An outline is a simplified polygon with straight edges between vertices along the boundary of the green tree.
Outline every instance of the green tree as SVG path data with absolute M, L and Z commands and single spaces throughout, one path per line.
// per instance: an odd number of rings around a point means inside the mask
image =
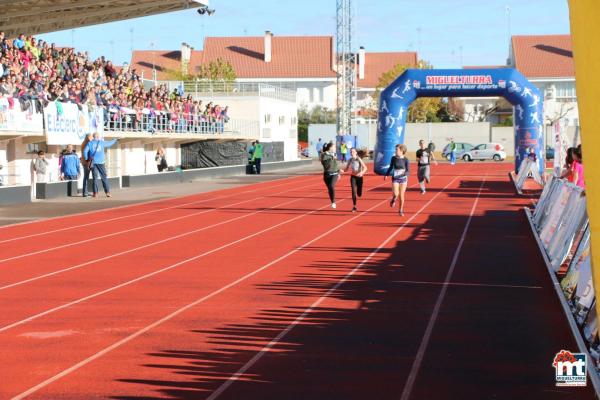
M 407 122 L 440 122 L 441 120 L 438 114 L 439 111 L 442 106 L 442 98 L 419 98 L 414 101 L 409 108 L 407 115 Z M 377 85 L 377 89 L 375 95 L 379 107 L 379 102 L 381 91 L 387 87 L 407 69 L 415 67 L 401 64 L 398 64 L 388 71 L 383 73 L 380 77 Z M 431 69 L 432 67 L 430 63 L 421 59 L 416 67 L 417 69 Z
M 187 81 L 195 79 L 194 75 L 192 75 L 186 72 L 184 72 L 180 70 L 170 70 L 170 69 L 166 71 L 167 75 L 167 80 L 182 81 Z
M 308 141 L 308 126 L 311 124 L 327 124 L 336 122 L 336 112 L 325 107 L 317 105 L 310 110 L 308 110 L 306 106 L 303 106 L 298 109 L 298 140 L 303 141 Z
M 214 81 L 219 81 L 232 82 L 236 80 L 237 76 L 235 70 L 231 64 L 227 61 L 218 58 L 212 61 L 208 64 L 202 65 L 198 68 L 198 72 L 196 78 L 200 79 L 204 79 Z
M 440 109 L 438 110 L 437 115 L 438 119 L 442 122 L 460 122 L 464 121 L 465 108 L 464 107 L 464 101 L 454 98 L 448 98 L 442 100 Z

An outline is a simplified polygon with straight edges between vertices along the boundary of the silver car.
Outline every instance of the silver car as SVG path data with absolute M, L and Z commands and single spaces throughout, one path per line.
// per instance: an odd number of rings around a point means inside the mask
M 462 159 L 464 154 L 469 151 L 473 148 L 473 145 L 472 145 L 468 143 L 459 142 L 455 142 L 456 148 L 456 158 L 457 160 Z M 444 148 L 441 155 L 449 161 L 450 161 L 450 144 L 447 144 Z
M 469 151 L 464 153 L 462 157 L 464 161 L 482 160 L 487 160 L 502 161 L 506 159 L 506 153 L 503 146 L 498 143 L 487 143 L 483 144 L 480 144 L 476 146 Z

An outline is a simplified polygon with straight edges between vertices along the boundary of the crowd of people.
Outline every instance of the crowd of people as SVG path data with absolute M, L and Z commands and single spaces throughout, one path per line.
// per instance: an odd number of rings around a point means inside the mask
M 136 69 L 129 66 L 117 68 L 110 60 L 106 60 L 104 56 L 92 61 L 86 52 L 77 52 L 71 48 L 60 48 L 43 40 L 21 34 L 13 40 L 6 38 L 4 32 L 0 32 L 0 95 L 6 97 L 13 108 L 15 100 L 19 102 L 23 111 L 32 106 L 39 112 L 51 101 L 103 107 L 104 113 L 105 129 L 127 129 L 152 132 L 156 131 L 212 133 L 223 132 L 225 123 L 229 120 L 228 108 L 210 102 L 206 104 L 187 95 L 176 89 L 170 92 L 165 83 L 146 90 Z

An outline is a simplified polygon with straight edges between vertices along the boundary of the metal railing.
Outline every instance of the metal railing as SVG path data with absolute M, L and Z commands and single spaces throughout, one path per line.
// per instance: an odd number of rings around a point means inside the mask
M 242 96 L 258 96 L 267 97 L 280 100 L 296 102 L 296 89 L 283 85 L 255 82 L 236 82 L 214 81 L 199 80 L 185 81 L 153 81 L 145 80 L 143 85 L 147 88 L 157 85 L 166 84 L 170 92 L 176 89 L 183 89 L 185 95 L 191 94 L 196 99 L 208 101 L 215 97 Z
M 190 134 L 223 135 L 253 137 L 259 137 L 259 121 L 244 120 L 228 118 L 220 118 L 208 117 L 202 114 L 154 112 L 145 110 L 141 113 L 127 113 L 110 109 L 105 116 L 105 132 L 126 132 L 180 134 Z

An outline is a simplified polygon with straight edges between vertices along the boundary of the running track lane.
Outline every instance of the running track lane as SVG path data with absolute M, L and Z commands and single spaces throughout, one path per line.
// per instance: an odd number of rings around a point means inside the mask
M 19 260 L 30 262 L 33 257 L 39 255 L 46 257 L 53 253 L 63 253 L 67 251 L 73 256 L 90 245 L 102 248 L 96 241 L 106 239 L 113 241 L 118 240 L 124 236 L 131 236 L 141 230 L 151 231 L 155 234 L 169 229 L 169 226 L 181 226 L 173 223 L 194 217 L 205 219 L 207 214 L 219 206 L 230 204 L 242 204 L 249 199 L 262 197 L 276 191 L 280 193 L 298 186 L 306 185 L 306 181 L 274 183 L 272 187 L 264 186 L 253 190 L 244 191 L 239 194 L 219 194 L 197 200 L 182 202 L 176 199 L 175 204 L 117 216 L 107 215 L 101 212 L 97 214 L 75 215 L 70 218 L 77 219 L 85 216 L 86 220 L 74 223 L 70 222 L 70 227 L 54 229 L 46 227 L 46 223 L 35 226 L 43 232 L 29 233 L 5 240 L 0 257 L 0 267 L 8 261 Z M 120 215 L 124 213 L 125 209 L 118 209 Z M 33 228 L 30 224 L 27 228 Z
M 108 239 L 99 241 L 92 247 L 82 247 L 78 257 L 61 251 L 38 258 L 45 262 L 33 263 L 20 259 L 0 267 L 0 303 L 5 291 L 21 285 L 30 284 L 45 278 L 57 278 L 57 275 L 66 274 L 72 276 L 76 270 L 93 270 L 97 273 L 106 274 L 110 273 L 109 264 L 115 261 L 119 267 L 124 264 L 122 259 L 124 255 L 132 257 L 129 262 L 134 270 L 137 266 L 135 261 L 141 257 L 168 258 L 170 254 L 176 257 L 181 254 L 172 254 L 172 246 L 175 241 L 181 244 L 192 239 L 186 251 L 193 251 L 210 241 L 202 236 L 210 235 L 211 228 L 236 224 L 243 229 L 249 225 L 252 230 L 252 222 L 249 218 L 262 213 L 274 206 L 291 205 L 302 198 L 280 198 L 276 195 L 296 193 L 301 195 L 301 189 L 316 197 L 321 193 L 317 190 L 318 184 L 313 183 L 278 192 L 264 193 L 261 197 L 219 206 L 219 208 L 203 210 L 202 215 L 184 220 L 184 226 L 170 225 L 163 231 L 141 232 L 137 235 L 128 235 L 117 241 Z M 251 202 L 253 209 L 243 208 Z M 157 250 L 154 254 L 149 250 Z M 230 226 L 224 229 L 232 230 Z M 210 215 L 206 213 L 213 211 Z
M 69 362 L 71 354 L 64 354 L 64 348 L 77 349 L 72 351 L 74 360 L 80 359 L 77 346 L 82 334 L 87 338 L 82 350 L 91 346 L 98 345 L 98 341 L 114 342 L 114 337 L 122 337 L 124 331 L 135 330 L 136 318 L 144 317 L 143 313 L 160 311 L 164 315 L 163 308 L 171 310 L 177 308 L 164 301 L 164 287 L 169 288 L 169 281 L 164 278 L 157 284 L 163 287 L 158 289 L 155 284 L 144 289 L 144 293 L 132 295 L 131 291 L 125 292 L 118 298 L 106 299 L 98 306 L 94 302 L 83 309 L 79 308 L 61 313 L 49 321 L 39 320 L 25 326 L 23 332 L 20 327 L 5 334 L 9 337 L 16 337 L 20 344 L 13 343 L 14 346 L 22 346 L 30 343 L 32 338 L 38 338 L 48 331 L 43 329 L 48 323 L 52 324 L 54 331 L 64 335 L 56 346 L 50 343 L 44 347 L 44 354 L 40 355 L 36 352 L 39 344 L 29 352 L 19 355 L 19 359 L 42 364 L 48 369 L 52 369 L 52 362 L 65 364 Z M 179 286 L 182 278 L 186 283 L 195 284 L 188 289 L 193 289 L 192 294 L 197 295 L 198 287 L 213 285 L 218 288 L 240 276 L 240 259 L 239 254 L 251 255 L 243 258 L 253 270 L 258 266 L 273 260 L 273 251 L 263 252 L 252 254 L 255 244 L 251 244 L 238 251 L 223 255 L 219 258 L 215 258 L 214 262 L 222 261 L 223 265 L 217 265 L 212 268 L 216 271 L 207 271 L 210 275 L 199 274 L 197 282 L 188 282 L 196 277 L 189 276 L 189 272 L 180 278 Z M 314 228 L 319 232 L 326 230 L 335 232 L 337 237 L 343 240 L 346 234 L 334 231 L 341 230 L 340 221 L 344 221 L 348 214 L 338 212 L 334 213 L 328 212 L 329 216 L 323 214 L 311 217 L 315 220 L 312 224 L 305 221 L 304 225 L 313 228 L 301 231 L 292 228 L 292 232 L 297 232 L 291 235 L 289 230 L 278 235 L 280 240 L 266 240 L 262 243 L 273 243 L 274 249 L 281 247 L 281 240 L 285 238 L 293 240 L 290 246 L 286 246 L 287 250 L 297 248 L 306 237 L 309 241 L 315 238 Z M 389 197 L 389 190 L 378 194 L 376 201 L 384 204 L 379 206 L 387 217 L 398 218 L 394 211 L 389 211 L 386 205 Z M 124 310 L 114 305 L 127 302 L 127 298 L 134 298 L 140 309 L 123 316 Z M 81 319 L 81 315 L 93 315 L 92 327 L 80 327 L 72 322 Z M 177 287 L 172 290 L 177 296 L 177 300 L 181 297 L 182 287 Z M 71 321 L 68 325 L 62 328 L 56 325 L 56 321 Z M 375 200 L 365 200 L 361 205 L 365 208 Z M 237 266 L 231 271 L 222 269 L 224 265 Z M 17 360 L 9 360 L 14 372 Z M 132 326 L 123 326 L 123 319 Z M 158 309 L 151 304 L 152 300 L 157 303 Z M 211 260 L 207 260 L 206 265 L 212 266 Z M 158 300 L 155 294 L 160 292 L 161 296 Z M 114 321 L 118 322 L 117 326 L 111 329 L 111 325 L 115 325 Z M 252 256 L 262 258 L 254 261 Z M 310 251 L 310 258 L 316 256 Z M 19 377 L 11 377 L 11 382 Z M 140 295 L 146 297 L 141 300 Z M 340 208 L 344 203 L 340 202 Z M 193 272 L 205 272 L 201 270 Z M 228 273 L 234 274 L 229 277 Z M 281 271 L 286 272 L 285 268 Z
M 369 395 L 383 398 L 398 397 L 404 380 L 398 378 L 411 362 L 440 290 L 440 285 L 420 285 L 415 282 L 443 282 L 479 186 L 476 176 L 460 178 L 399 232 L 396 238 L 321 303 L 273 349 L 223 394 L 222 398 L 239 398 L 240 392 L 247 398 L 363 398 Z M 385 238 L 398 229 L 397 216 L 384 206 L 389 194 L 375 189 L 372 200 L 363 201 L 363 209 L 375 204 L 374 209 L 259 273 L 175 317 L 44 388 L 34 398 L 85 398 L 108 395 L 118 398 L 148 397 L 205 398 L 238 370 L 378 247 Z M 92 349 L 95 343 L 78 343 L 91 336 L 104 335 L 114 327 L 103 322 L 103 314 L 110 321 L 120 318 L 118 314 L 106 314 L 94 307 L 46 321 L 44 326 L 60 329 L 64 326 L 85 327 L 81 332 L 53 338 L 23 337 L 39 352 L 51 352 L 51 347 L 62 340 L 63 356 Z M 114 299 L 106 305 L 123 313 L 128 308 L 155 307 L 145 292 L 183 284 L 182 280 L 192 277 L 187 273 L 172 281 L 162 277 L 155 287 L 126 291 L 130 295 Z M 314 228 L 305 221 L 302 231 L 291 225 L 286 235 L 280 235 L 278 244 L 265 248 L 270 253 L 291 245 L 286 238 Z M 422 198 L 414 192 L 409 194 L 408 210 L 415 211 L 438 192 L 432 191 Z M 335 228 L 338 215 L 330 212 L 320 217 L 317 222 Z M 439 189 L 453 177 L 442 177 L 442 167 L 433 183 Z M 228 271 L 221 270 L 218 275 L 199 276 L 197 284 L 215 280 Z M 240 253 L 223 255 L 226 265 L 235 265 Z M 253 247 L 235 247 L 246 257 Z M 448 229 L 446 218 L 455 221 L 456 229 Z M 34 355 L 31 364 L 50 368 L 49 363 L 37 363 Z M 92 323 L 100 333 L 92 333 L 89 319 Z M 469 171 L 462 165 L 452 171 Z M 556 323 L 556 312 L 549 317 Z M 123 319 L 135 317 L 134 311 Z M 361 238 L 358 243 L 348 238 Z

